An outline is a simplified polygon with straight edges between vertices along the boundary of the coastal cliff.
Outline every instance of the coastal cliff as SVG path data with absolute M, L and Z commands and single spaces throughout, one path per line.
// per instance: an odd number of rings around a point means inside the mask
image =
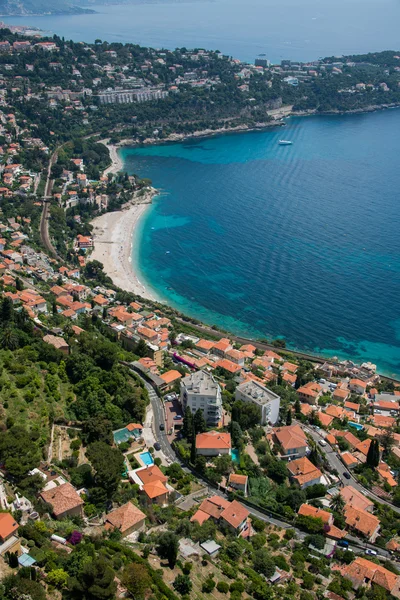
M 92 14 L 96 12 L 88 8 L 81 8 L 74 3 L 67 0 L 58 0 L 55 2 L 52 0 L 0 0 L 0 15 L 4 16 L 53 15 L 82 14 Z

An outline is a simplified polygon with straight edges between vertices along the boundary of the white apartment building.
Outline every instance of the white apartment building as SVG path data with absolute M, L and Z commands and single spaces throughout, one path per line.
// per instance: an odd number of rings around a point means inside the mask
M 236 388 L 235 399 L 245 402 L 251 402 L 258 405 L 261 411 L 261 424 L 265 425 L 269 422 L 274 425 L 279 419 L 280 397 L 268 389 L 257 381 L 250 380 L 241 384 Z
M 220 427 L 222 419 L 222 400 L 220 387 L 212 375 L 204 371 L 198 371 L 187 376 L 180 382 L 180 400 L 184 411 L 188 406 L 194 415 L 199 408 L 203 412 L 206 422 L 209 427 Z

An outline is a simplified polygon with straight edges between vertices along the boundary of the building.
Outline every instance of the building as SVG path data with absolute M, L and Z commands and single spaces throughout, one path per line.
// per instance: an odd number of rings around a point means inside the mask
M 292 461 L 287 464 L 287 467 L 291 475 L 291 479 L 299 485 L 302 490 L 312 485 L 318 484 L 324 481 L 322 472 L 306 457 L 302 457 Z
M 232 488 L 236 490 L 241 491 L 243 492 L 245 496 L 247 496 L 248 476 L 246 475 L 242 475 L 234 473 L 231 473 L 229 477 L 228 485 Z
M 82 516 L 82 506 L 84 503 L 82 499 L 70 483 L 65 483 L 52 488 L 46 491 L 42 491 L 40 495 L 43 501 L 50 504 L 52 507 L 52 511 L 56 519 L 60 520 L 70 516 Z
M 318 519 L 322 519 L 323 523 L 332 526 L 334 519 L 333 514 L 329 512 L 319 508 L 317 508 L 308 504 L 302 504 L 298 511 L 298 515 L 305 516 L 309 516 Z
M 12 515 L 7 512 L 3 512 L 5 513 L 0 513 L 0 540 L 1 544 L 7 541 L 11 536 L 15 535 L 18 530 L 18 524 Z
M 236 389 L 235 399 L 256 404 L 260 409 L 260 421 L 261 425 L 266 425 L 268 422 L 274 424 L 278 421 L 280 405 L 280 397 L 272 391 L 268 390 L 265 386 L 258 382 L 253 380 L 250 380 L 240 384 Z
M 349 383 L 349 387 L 350 391 L 361 395 L 365 394 L 367 386 L 367 385 L 364 381 L 357 379 L 351 379 Z
M 356 508 L 348 503 L 344 508 L 344 513 L 346 524 L 349 528 L 354 530 L 358 533 L 361 534 L 371 542 L 375 542 L 379 532 L 380 526 L 380 522 L 378 518 L 364 510 Z
M 229 506 L 221 513 L 221 520 L 230 530 L 238 535 L 248 527 L 251 527 L 248 521 L 250 513 L 242 504 L 235 500 L 229 504 Z
M 217 495 L 204 499 L 199 508 L 191 518 L 191 522 L 196 522 L 201 525 L 211 518 L 217 523 L 222 523 L 237 535 L 242 535 L 251 531 L 251 527 L 249 519 L 250 513 L 242 504 L 235 500 L 231 502 Z
M 294 425 L 275 428 L 273 431 L 274 442 L 282 448 L 281 458 L 296 458 L 305 456 L 308 450 L 307 439 L 305 434 L 299 425 Z
M 165 373 L 161 375 L 160 376 L 164 383 L 163 389 L 166 390 L 173 388 L 174 385 L 179 382 L 182 377 L 182 375 L 176 370 L 170 370 Z
M 400 577 L 396 574 L 380 565 L 361 557 L 357 557 L 353 562 L 340 568 L 341 575 L 351 581 L 355 590 L 363 586 L 371 587 L 371 584 L 375 584 L 383 588 L 396 598 L 400 598 Z
M 146 515 L 131 502 L 127 502 L 127 503 L 114 510 L 105 517 L 105 530 L 117 530 L 121 532 L 122 536 L 126 536 L 135 531 L 143 530 L 145 523 Z
M 43 337 L 43 341 L 53 346 L 58 350 L 59 350 L 65 354 L 69 354 L 69 346 L 68 344 L 63 338 L 55 336 L 49 334 Z
M 320 396 L 322 395 L 322 390 L 321 386 L 317 383 L 313 382 L 309 382 L 297 390 L 298 395 L 301 402 L 305 402 L 312 405 L 316 405 Z
M 344 487 L 340 491 L 341 495 L 347 504 L 355 508 L 363 510 L 368 512 L 372 512 L 374 508 L 374 503 L 365 496 L 355 488 L 349 485 Z
M 205 456 L 210 456 L 229 455 L 231 451 L 231 437 L 229 433 L 223 433 L 216 431 L 205 432 L 207 433 L 196 434 L 196 446 L 197 454 Z
M 212 375 L 204 371 L 199 371 L 186 376 L 180 383 L 180 401 L 184 410 L 189 407 L 193 414 L 200 409 L 203 413 L 206 422 L 209 427 L 220 427 L 222 424 L 222 401 L 221 390 L 219 385 Z

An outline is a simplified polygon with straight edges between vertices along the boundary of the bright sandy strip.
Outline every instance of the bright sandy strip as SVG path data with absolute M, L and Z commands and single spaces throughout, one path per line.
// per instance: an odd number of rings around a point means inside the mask
M 103 175 L 107 176 L 110 173 L 115 174 L 123 170 L 124 166 L 123 162 L 118 152 L 118 148 L 116 146 L 109 144 L 109 139 L 98 141 L 103 144 L 107 147 L 109 151 L 112 164 L 104 171 Z
M 151 204 L 145 203 L 131 206 L 125 210 L 106 213 L 92 220 L 94 240 L 94 250 L 91 256 L 91 260 L 98 260 L 103 264 L 105 273 L 112 278 L 114 284 L 124 290 L 132 292 L 137 295 L 154 300 L 154 296 L 147 290 L 132 269 L 132 245 L 137 242 L 136 230 L 141 216 Z

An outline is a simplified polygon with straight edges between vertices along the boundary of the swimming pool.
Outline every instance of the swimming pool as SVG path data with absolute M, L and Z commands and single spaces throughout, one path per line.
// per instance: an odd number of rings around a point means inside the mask
M 124 428 L 113 432 L 114 441 L 117 445 L 118 444 L 128 441 L 132 436 L 131 432 L 128 429 Z
M 231 452 L 231 457 L 233 462 L 238 463 L 239 463 L 240 458 L 239 455 L 239 450 L 237 449 L 232 449 Z
M 358 423 L 352 422 L 349 421 L 348 424 L 352 427 L 359 431 L 362 430 L 363 430 L 364 426 Z
M 149 454 L 151 453 L 147 451 L 145 452 L 144 452 L 139 455 L 141 459 L 146 466 L 150 466 L 150 465 L 154 464 L 154 462 L 151 454 Z

